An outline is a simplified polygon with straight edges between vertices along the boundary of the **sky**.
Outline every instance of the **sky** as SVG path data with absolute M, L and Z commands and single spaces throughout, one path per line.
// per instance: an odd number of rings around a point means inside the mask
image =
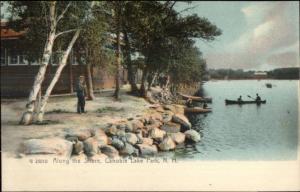
M 208 68 L 229 68 L 249 70 L 269 70 L 281 67 L 299 67 L 299 2 L 295 1 L 286 2 L 276 1 L 246 1 L 242 2 L 224 1 L 194 1 L 190 4 L 183 2 L 176 3 L 175 8 L 177 11 L 181 11 L 189 7 L 192 8 L 180 13 L 184 15 L 196 14 L 201 17 L 205 17 L 222 30 L 223 34 L 212 42 L 207 42 L 197 39 L 196 46 L 202 51 L 207 63 Z
M 196 14 L 201 17 L 206 17 L 211 22 L 216 25 L 222 30 L 223 34 L 217 38 L 212 42 L 206 42 L 196 38 L 196 45 L 203 53 L 204 58 L 206 59 L 208 68 L 228 68 L 250 70 L 269 70 L 281 67 L 299 67 L 299 2 L 295 1 L 203 1 L 194 1 L 191 3 L 181 2 L 177 2 L 174 7 L 178 11 L 189 9 L 181 13 L 183 16 L 192 14 Z M 1 6 L 1 14 L 5 13 L 6 6 Z

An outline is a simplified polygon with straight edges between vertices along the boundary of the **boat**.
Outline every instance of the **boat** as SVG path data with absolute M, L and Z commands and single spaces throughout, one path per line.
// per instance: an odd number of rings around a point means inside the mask
M 207 113 L 212 112 L 212 109 L 210 108 L 193 107 L 185 107 L 184 110 L 185 113 Z
M 187 100 L 188 99 L 192 99 L 194 101 L 200 102 L 204 102 L 211 103 L 212 102 L 212 98 L 210 97 L 206 97 L 192 96 L 179 93 L 178 94 L 183 97 L 183 99 Z
M 266 87 L 268 88 L 272 88 L 272 84 L 270 83 L 266 83 Z
M 225 102 L 226 105 L 235 104 L 240 104 L 238 105 L 247 104 L 258 104 L 256 105 L 262 104 L 266 104 L 266 100 L 256 101 L 255 100 L 249 101 L 244 101 L 230 100 L 226 99 Z

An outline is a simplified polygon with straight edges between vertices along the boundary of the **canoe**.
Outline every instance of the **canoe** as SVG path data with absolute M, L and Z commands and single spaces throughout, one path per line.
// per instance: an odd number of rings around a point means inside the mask
M 199 107 L 185 107 L 184 110 L 185 113 L 208 113 L 212 111 L 211 108 L 204 108 L 206 109 Z
M 183 97 L 183 98 L 187 100 L 188 99 L 192 99 L 193 101 L 204 102 L 210 103 L 212 102 L 212 98 L 210 97 L 204 97 L 192 96 L 179 93 L 179 95 Z
M 266 102 L 266 100 L 258 101 L 260 102 L 254 101 L 241 101 L 241 102 L 234 100 L 227 100 L 226 98 L 225 103 L 226 105 L 233 104 L 241 104 L 239 105 L 244 104 L 259 104 L 257 105 L 261 104 L 265 104 Z
M 270 83 L 266 83 L 266 87 L 268 88 L 272 88 L 272 84 Z

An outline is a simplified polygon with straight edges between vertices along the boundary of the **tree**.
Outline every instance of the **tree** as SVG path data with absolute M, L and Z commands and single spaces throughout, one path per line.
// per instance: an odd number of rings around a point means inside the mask
M 49 97 L 60 75 L 62 70 L 65 66 L 70 52 L 80 33 L 81 28 L 90 17 L 91 7 L 95 4 L 92 2 L 76 2 L 70 1 L 58 2 L 54 1 L 46 2 L 33 2 L 22 1 L 18 2 L 11 2 L 13 17 L 11 22 L 16 26 L 28 27 L 29 37 L 32 37 L 31 31 L 35 32 L 38 31 L 43 35 L 47 37 L 40 67 L 29 96 L 28 102 L 26 106 L 26 110 L 21 119 L 20 123 L 27 125 L 31 123 L 33 119 L 34 105 L 36 101 L 37 95 L 40 90 L 50 58 L 55 41 L 60 37 L 68 33 L 74 32 L 74 34 L 70 41 L 69 38 L 62 39 L 59 44 L 67 47 L 63 53 L 61 58 L 55 75 L 46 91 L 45 95 L 43 96 L 38 114 L 38 122 L 43 120 L 44 111 Z M 49 8 L 42 12 L 40 8 L 44 8 Z M 35 40 L 33 39 L 28 39 L 29 42 Z M 49 26 L 49 32 L 46 31 Z M 40 27 L 42 30 L 39 31 Z

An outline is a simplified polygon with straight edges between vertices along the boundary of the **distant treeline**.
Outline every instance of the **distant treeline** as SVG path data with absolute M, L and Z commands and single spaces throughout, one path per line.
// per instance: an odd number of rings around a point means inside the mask
M 255 79 L 257 78 L 256 73 L 257 72 L 252 70 L 246 71 L 242 69 L 236 69 L 238 70 L 230 69 L 210 69 L 208 70 L 209 78 L 214 79 Z M 262 71 L 266 73 L 266 77 L 264 78 L 281 79 L 299 79 L 300 68 L 295 67 L 292 67 L 288 68 L 279 68 L 269 71 Z
M 280 79 L 299 79 L 300 68 L 294 67 L 292 68 L 281 68 L 275 69 L 271 71 L 267 72 L 269 78 Z

